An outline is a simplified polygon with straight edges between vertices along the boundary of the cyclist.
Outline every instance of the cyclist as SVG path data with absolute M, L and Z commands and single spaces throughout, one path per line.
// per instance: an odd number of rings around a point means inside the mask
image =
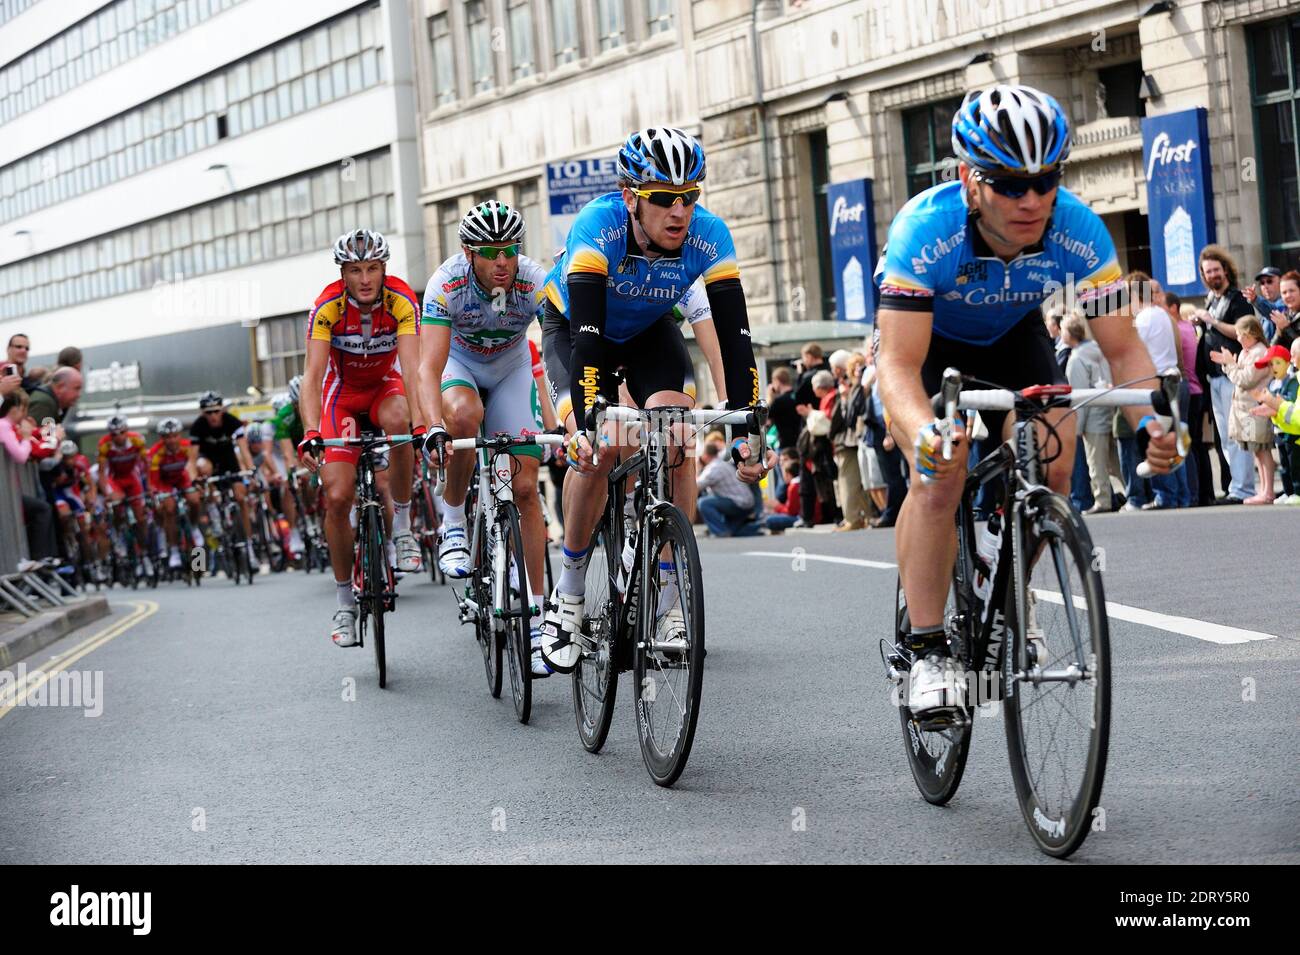
M 47 469 L 42 461 L 41 479 L 56 510 L 64 539 L 75 535 L 87 562 L 92 560 L 90 548 L 91 535 L 90 514 L 86 505 L 94 503 L 93 488 L 84 491 L 91 463 L 72 439 L 64 439 L 59 446 L 59 459 Z
M 169 547 L 168 568 L 178 569 L 181 565 L 176 519 L 177 499 L 170 494 L 174 491 L 182 492 L 190 514 L 194 546 L 201 548 L 204 540 L 199 529 L 201 521 L 206 522 L 207 514 L 201 514 L 199 490 L 194 483 L 195 472 L 190 460 L 190 442 L 182 436 L 183 426 L 177 418 L 171 417 L 162 420 L 158 426 L 159 441 L 150 448 L 147 457 L 149 465 L 149 486 L 155 493 L 170 495 L 162 498 L 161 509 L 166 538 Z
M 191 425 L 189 455 L 191 469 L 200 477 L 235 474 L 241 470 L 252 470 L 252 462 L 248 449 L 245 425 L 239 418 L 226 410 L 223 395 L 210 390 L 200 397 L 200 414 Z M 232 483 L 232 492 L 240 508 L 249 568 L 256 568 L 257 562 L 252 540 L 251 515 L 246 482 L 238 481 Z
M 275 426 L 271 423 L 251 422 L 247 429 L 248 446 L 253 466 L 261 482 L 265 508 L 269 516 L 272 530 L 278 541 L 281 537 L 276 517 L 284 512 L 287 522 L 292 511 L 292 496 L 285 492 L 284 479 L 275 457 L 272 443 L 267 440 L 267 435 L 273 432 Z M 285 555 L 288 561 L 296 560 L 302 549 L 302 542 L 295 525 L 289 523 L 289 553 Z M 281 508 L 286 500 L 290 501 L 288 507 Z
M 959 682 L 948 655 L 943 614 L 956 552 L 954 518 L 963 490 L 968 447 L 960 422 L 953 422 L 953 455 L 946 461 L 939 452 L 946 423 L 936 420 L 929 396 L 940 391 L 942 372 L 948 366 L 1011 389 L 1065 382 L 1039 308 L 1047 297 L 1072 287 L 1118 383 L 1148 378 L 1157 372 L 1134 329 L 1114 246 L 1099 217 L 1058 183 L 1071 147 L 1066 115 L 1053 98 L 1030 87 L 1001 85 L 967 94 L 951 125 L 960 179 L 927 189 L 907 202 L 894 219 L 875 277 L 880 290 L 876 348 L 880 392 L 900 448 L 912 448 L 914 471 L 923 478 L 912 483 L 897 523 L 898 567 L 912 628 L 903 638 L 916 656 L 909 682 L 908 706 L 915 714 L 932 715 L 959 705 Z M 1146 460 L 1156 472 L 1165 473 L 1176 464 L 1174 435 L 1163 435 L 1150 407 L 1124 409 L 1146 446 Z M 1058 408 L 1045 416 L 1059 438 L 1059 453 L 1046 472 L 1049 485 L 1068 496 L 1075 448 L 1075 418 Z M 1006 414 L 985 416 L 990 434 L 1002 434 Z
M 457 233 L 463 249 L 438 266 L 426 286 L 421 332 L 420 381 L 422 407 L 431 424 L 426 446 L 433 456 L 438 431 L 456 438 L 473 437 L 482 429 L 488 434 L 542 431 L 542 416 L 525 329 L 540 316 L 546 269 L 520 252 L 525 236 L 525 224 L 520 212 L 497 200 L 488 200 L 470 209 L 462 219 Z M 510 482 L 519 514 L 531 603 L 541 609 L 546 539 L 537 487 L 541 447 L 516 448 L 512 453 L 517 469 Z M 465 578 L 470 572 L 465 503 L 476 455 L 446 451 L 447 485 L 444 491 L 438 558 L 441 571 L 451 578 Z M 533 628 L 532 672 L 539 677 L 551 673 L 540 658 L 540 623 Z
M 149 577 L 152 573 L 152 563 L 142 547 L 147 520 L 141 471 L 143 466 L 145 445 L 143 437 L 138 433 L 129 429 L 127 419 L 121 415 L 114 415 L 107 421 L 107 434 L 99 440 L 98 455 L 100 488 L 110 505 L 125 500 L 135 515 L 137 526 L 143 530 L 134 536 L 135 555 L 138 574 Z
M 297 457 L 296 447 L 303 439 L 303 429 L 298 408 L 301 385 L 301 375 L 292 377 L 288 385 L 288 395 L 276 398 L 274 403 L 275 415 L 273 422 L 274 436 L 286 468 L 292 474 Z M 291 545 L 300 553 L 303 546 L 297 520 L 297 506 L 293 494 L 284 495 L 284 514 L 291 527 Z M 303 473 L 296 479 L 304 506 L 309 512 L 315 507 L 315 491 L 310 474 Z
M 543 626 L 542 655 L 556 671 L 571 672 L 579 657 L 585 593 L 584 564 L 591 535 L 604 507 L 608 474 L 616 455 L 600 454 L 598 468 L 593 466 L 591 446 L 580 427 L 599 393 L 617 401 L 609 373 L 623 365 L 631 398 L 642 408 L 693 405 L 686 388 L 691 365 L 685 341 L 668 309 L 702 276 L 717 332 L 728 400 L 736 407 L 759 401 L 759 385 L 733 239 L 724 221 L 697 204 L 705 174 L 705 151 L 694 138 L 674 127 L 653 127 L 631 133 L 620 150 L 617 161 L 621 189 L 592 200 L 579 213 L 547 282 L 543 327 L 543 356 L 556 398 L 557 414 L 572 437 L 565 449 L 575 469 L 564 484 L 565 530 L 562 567 Z M 689 513 L 696 494 L 693 467 L 678 467 L 673 496 Z M 661 563 L 664 587 L 660 606 L 678 617 L 674 566 Z M 739 472 L 743 480 L 754 484 L 774 461 L 749 462 L 741 445 Z M 681 638 L 683 621 L 668 618 L 666 642 Z M 613 426 L 599 440 L 617 439 Z
M 322 439 L 361 435 L 363 415 L 388 434 L 424 433 L 423 418 L 417 399 L 419 308 L 415 294 L 403 280 L 385 273 L 390 251 L 383 234 L 358 228 L 339 237 L 332 251 L 341 276 L 319 294 L 309 318 L 306 364 L 302 377 L 300 406 L 304 437 L 297 449 L 302 460 L 312 471 L 321 468 L 326 507 L 326 534 L 335 578 L 338 607 L 334 615 L 331 637 L 339 647 L 356 646 L 356 602 L 352 587 L 354 537 L 349 517 L 355 494 L 356 466 L 361 454 L 358 448 L 324 448 Z M 393 516 L 392 529 L 399 571 L 414 572 L 420 568 L 420 549 L 410 530 L 410 504 L 414 458 L 409 444 L 390 451 L 396 472 L 392 480 Z

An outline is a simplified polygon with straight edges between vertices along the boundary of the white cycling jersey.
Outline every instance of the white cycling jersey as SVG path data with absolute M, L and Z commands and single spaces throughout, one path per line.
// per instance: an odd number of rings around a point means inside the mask
M 522 339 L 529 324 L 540 317 L 546 269 L 526 256 L 520 255 L 516 279 L 511 289 L 503 295 L 493 296 L 479 284 L 465 255 L 459 252 L 440 265 L 429 280 L 424 297 L 422 325 L 450 326 L 452 350 L 466 357 L 483 361 L 507 352 Z

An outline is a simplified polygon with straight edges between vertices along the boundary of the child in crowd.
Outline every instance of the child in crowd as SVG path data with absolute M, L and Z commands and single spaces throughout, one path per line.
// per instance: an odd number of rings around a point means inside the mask
M 1260 404 L 1251 413 L 1258 417 L 1271 417 L 1275 429 L 1285 489 L 1289 491 L 1288 496 L 1279 498 L 1277 503 L 1300 506 L 1300 411 L 1300 338 L 1292 341 L 1289 356 L 1284 346 L 1276 345 L 1270 348 L 1266 359 L 1274 376 L 1267 388 L 1259 388 L 1251 394 Z

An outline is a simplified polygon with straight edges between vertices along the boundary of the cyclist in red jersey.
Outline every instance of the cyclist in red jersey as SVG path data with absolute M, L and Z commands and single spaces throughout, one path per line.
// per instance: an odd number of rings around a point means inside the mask
M 100 488 L 110 505 L 125 500 L 135 515 L 138 527 L 146 527 L 146 515 L 143 483 L 141 473 L 144 461 L 145 443 L 141 434 L 130 430 L 126 418 L 116 414 L 107 421 L 107 433 L 98 443 L 99 480 Z M 141 546 L 143 534 L 135 534 L 134 539 L 136 557 L 142 566 L 141 573 L 146 576 L 152 573 L 148 557 L 144 555 Z
M 385 273 L 390 250 L 382 234 L 359 228 L 340 237 L 333 248 L 334 260 L 341 268 L 341 278 L 324 289 L 311 311 L 307 333 L 307 352 L 299 405 L 305 433 L 298 449 L 303 463 L 313 470 L 321 466 L 326 511 L 325 527 L 336 584 L 338 605 L 331 637 L 340 647 L 355 646 L 356 603 L 352 588 L 354 538 L 349 516 L 354 498 L 358 449 L 323 448 L 322 439 L 361 434 L 363 415 L 388 434 L 424 434 L 424 419 L 418 404 L 419 304 L 408 283 Z M 399 571 L 414 572 L 420 568 L 420 549 L 410 530 L 409 514 L 414 458 L 410 444 L 391 450 L 392 533 Z
M 182 424 L 177 418 L 166 418 L 158 425 L 159 441 L 148 450 L 149 486 L 155 493 L 169 495 L 162 498 L 160 505 L 169 552 L 169 568 L 176 569 L 182 565 L 177 534 L 177 498 L 170 492 L 181 491 L 187 504 L 193 526 L 193 546 L 203 547 L 199 524 L 206 521 L 206 514 L 201 514 L 199 490 L 193 483 L 195 477 L 190 460 L 190 442 L 182 437 Z

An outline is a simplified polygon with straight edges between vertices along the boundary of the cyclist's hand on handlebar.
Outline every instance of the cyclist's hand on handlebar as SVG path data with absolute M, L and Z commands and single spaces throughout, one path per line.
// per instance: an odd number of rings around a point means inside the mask
M 1178 455 L 1176 436 L 1172 431 L 1167 433 L 1161 423 L 1154 416 L 1146 416 L 1140 423 L 1137 435 L 1140 452 L 1144 453 L 1146 463 L 1154 474 L 1168 474 L 1183 463 L 1183 458 Z
M 450 459 L 454 452 L 450 444 L 450 436 L 443 425 L 435 424 L 430 426 L 424 437 L 422 452 L 425 459 L 436 467 L 442 467 L 445 459 Z
M 738 438 L 733 442 L 732 453 L 737 469 L 737 474 L 741 481 L 747 484 L 757 484 L 767 472 L 773 469 L 777 463 L 776 453 L 771 449 L 767 449 L 765 462 L 760 466 L 758 462 L 748 461 L 752 453 L 747 441 Z
M 957 418 L 946 423 L 937 419 L 922 426 L 913 442 L 914 456 L 912 465 L 924 480 L 933 481 L 941 480 L 965 467 L 964 456 L 967 437 L 963 421 Z M 952 454 L 950 459 L 945 459 L 943 455 L 945 429 L 949 432 L 951 442 Z
M 592 447 L 584 432 L 578 431 L 568 436 L 567 440 L 558 450 L 561 456 L 561 460 L 572 470 L 586 474 L 594 473 L 596 469 L 594 464 Z
M 324 450 L 323 440 L 319 431 L 313 430 L 305 434 L 304 439 L 297 447 L 299 457 L 303 464 L 313 472 L 319 470 L 319 460 Z

